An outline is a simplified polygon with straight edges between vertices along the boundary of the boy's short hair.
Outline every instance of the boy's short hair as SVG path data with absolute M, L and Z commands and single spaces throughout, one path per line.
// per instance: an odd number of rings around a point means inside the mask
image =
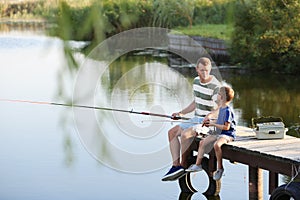
M 201 64 L 204 66 L 209 66 L 211 69 L 212 64 L 211 66 L 211 62 L 209 58 L 205 57 L 200 57 L 202 58 L 199 58 L 196 64 L 196 67 L 198 67 L 200 63 Z
M 231 87 L 227 86 L 222 86 L 219 91 L 220 91 L 221 94 L 224 94 L 226 98 L 226 102 L 227 102 L 231 101 L 234 97 L 234 91 Z

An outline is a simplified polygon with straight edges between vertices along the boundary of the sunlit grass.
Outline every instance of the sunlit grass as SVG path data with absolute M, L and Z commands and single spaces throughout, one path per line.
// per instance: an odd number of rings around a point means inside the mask
M 200 36 L 214 38 L 226 40 L 230 40 L 231 35 L 233 31 L 234 30 L 233 25 L 223 24 L 200 24 L 202 25 L 197 25 L 190 27 L 177 27 L 173 29 L 175 33 L 175 31 L 177 31 L 183 34 L 193 36 Z
M 81 8 L 86 7 L 91 5 L 96 1 L 94 0 L 64 0 L 64 2 L 65 2 L 70 6 L 76 8 Z M 50 6 L 57 6 L 59 1 L 57 0 L 48 0 L 47 3 Z
M 1 19 L 5 18 L 6 20 L 8 19 L 12 20 L 29 19 L 34 19 L 46 17 L 54 14 L 51 12 L 53 12 L 59 9 L 59 4 L 60 0 L 47 0 L 49 1 L 41 0 L 24 0 L 14 1 L 6 0 L 2 1 L 0 0 L 0 15 Z M 95 4 L 95 0 L 64 0 L 70 7 L 76 9 L 85 8 L 91 6 L 94 2 Z

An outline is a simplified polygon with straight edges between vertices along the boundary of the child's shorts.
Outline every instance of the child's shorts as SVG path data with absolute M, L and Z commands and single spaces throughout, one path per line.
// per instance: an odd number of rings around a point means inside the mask
M 222 134 L 221 133 L 218 137 L 218 138 L 222 137 L 222 138 L 226 139 L 227 143 L 234 141 L 234 138 L 230 136 Z

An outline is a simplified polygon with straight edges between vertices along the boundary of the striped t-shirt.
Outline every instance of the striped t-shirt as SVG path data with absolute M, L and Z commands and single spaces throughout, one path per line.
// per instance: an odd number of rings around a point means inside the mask
M 213 110 L 217 108 L 217 96 L 221 83 L 213 76 L 212 80 L 210 82 L 206 83 L 201 83 L 199 77 L 194 78 L 193 86 L 195 101 L 196 104 L 195 115 L 198 116 L 204 117 L 205 116 Z

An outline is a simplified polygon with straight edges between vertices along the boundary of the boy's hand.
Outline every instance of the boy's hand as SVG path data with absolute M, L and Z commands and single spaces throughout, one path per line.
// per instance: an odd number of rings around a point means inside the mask
M 172 115 L 171 115 L 173 120 L 177 120 L 181 118 L 183 115 L 181 112 L 175 112 L 177 113 L 172 113 Z
M 184 116 L 179 112 L 175 112 L 177 113 L 172 113 L 172 117 L 175 117 L 173 118 L 178 117 Z
M 210 123 L 210 119 L 206 118 L 208 119 L 204 119 L 203 121 L 202 128 L 204 126 L 208 127 Z

